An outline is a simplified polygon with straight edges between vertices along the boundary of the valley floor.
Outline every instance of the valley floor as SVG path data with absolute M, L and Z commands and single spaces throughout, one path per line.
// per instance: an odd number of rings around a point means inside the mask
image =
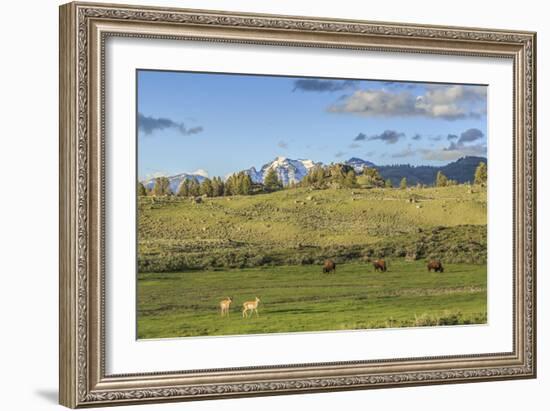
M 253 268 L 163 273 L 139 273 L 138 278 L 138 312 L 137 330 L 139 339 L 178 337 L 296 332 L 469 324 L 485 324 L 487 320 L 487 273 L 485 264 L 445 264 L 445 273 L 427 273 L 425 261 L 408 261 L 396 258 L 389 261 L 388 273 L 374 272 L 369 264 L 358 262 L 339 264 L 336 273 L 324 274 L 319 265 L 264 266 Z M 259 315 L 244 319 L 241 314 L 242 302 L 260 297 Z M 228 296 L 233 298 L 229 316 L 221 318 L 219 311 L 218 302 Z

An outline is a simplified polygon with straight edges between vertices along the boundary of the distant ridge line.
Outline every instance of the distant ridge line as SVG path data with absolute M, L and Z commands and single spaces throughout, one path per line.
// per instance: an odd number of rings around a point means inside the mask
M 475 170 L 481 161 L 487 165 L 487 157 L 466 156 L 441 166 L 400 164 L 388 165 L 376 165 L 375 163 L 354 157 L 342 162 L 335 163 L 352 166 L 356 173 L 360 173 L 364 167 L 376 168 L 384 179 L 390 179 L 395 187 L 401 180 L 406 177 L 408 185 L 425 184 L 433 184 L 439 170 L 449 178 L 460 183 L 473 182 Z M 258 170 L 253 166 L 248 169 L 242 170 L 227 174 L 224 178 L 225 181 L 229 176 L 242 172 L 249 174 L 253 182 L 262 183 L 268 170 L 274 169 L 285 187 L 292 183 L 298 183 L 306 176 L 310 169 L 316 166 L 327 166 L 321 162 L 316 162 L 310 159 L 292 159 L 282 156 L 278 156 L 272 161 L 265 164 Z M 196 178 L 199 183 L 208 178 L 203 171 L 199 174 L 187 173 L 180 173 L 170 176 L 166 176 L 169 180 L 170 190 L 175 193 L 183 180 Z M 158 176 L 141 181 L 147 189 L 152 189 Z

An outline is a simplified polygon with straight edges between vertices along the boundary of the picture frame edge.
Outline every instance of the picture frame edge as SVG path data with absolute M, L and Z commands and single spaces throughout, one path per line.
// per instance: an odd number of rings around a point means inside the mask
M 59 183 L 60 223 L 59 319 L 60 323 L 59 338 L 59 403 L 70 408 L 149 402 L 158 402 L 314 392 L 471 382 L 485 380 L 525 378 L 536 378 L 536 32 L 502 30 L 346 20 L 200 10 L 74 2 L 60 6 L 59 58 L 60 70 L 59 143 L 60 165 Z M 100 285 L 100 278 L 89 278 L 90 195 L 97 195 L 89 188 L 91 160 L 88 156 L 94 135 L 89 135 L 91 127 L 87 123 L 92 117 L 88 103 L 90 89 L 94 88 L 88 75 L 94 71 L 82 66 L 93 60 L 88 43 L 83 41 L 79 13 L 83 8 L 90 9 L 159 12 L 187 13 L 193 15 L 217 15 L 233 17 L 271 19 L 276 26 L 276 19 L 290 19 L 294 22 L 350 25 L 402 27 L 413 31 L 417 30 L 454 31 L 469 31 L 484 34 L 482 41 L 465 37 L 468 43 L 498 43 L 499 35 L 506 40 L 500 44 L 511 44 L 522 54 L 529 45 L 531 54 L 527 59 L 523 81 L 526 92 L 522 101 L 530 124 L 520 124 L 516 129 L 526 140 L 530 150 L 520 147 L 525 167 L 521 171 L 527 179 L 527 185 L 523 186 L 525 198 L 517 198 L 516 202 L 525 200 L 526 211 L 520 218 L 518 230 L 523 230 L 527 241 L 521 253 L 525 252 L 525 266 L 520 268 L 530 275 L 522 302 L 531 304 L 526 308 L 530 318 L 520 319 L 527 322 L 523 337 L 525 352 L 517 354 L 530 356 L 511 369 L 518 371 L 515 375 L 491 375 L 459 379 L 414 381 L 369 386 L 357 378 L 357 385 L 349 385 L 348 381 L 326 386 L 309 385 L 306 379 L 293 388 L 292 384 L 281 385 L 284 381 L 271 381 L 275 388 L 271 391 L 254 390 L 255 385 L 217 386 L 221 393 L 210 392 L 206 387 L 179 387 L 147 389 L 145 379 L 133 389 L 129 388 L 111 391 L 107 389 L 102 371 L 104 359 L 100 358 L 104 349 L 100 337 L 103 318 L 100 313 L 88 311 L 90 307 L 97 307 L 102 302 L 97 300 L 101 287 L 91 294 L 89 286 Z M 85 47 L 86 63 L 78 54 L 77 49 Z M 277 27 L 276 30 L 297 30 Z M 193 393 L 179 396 L 186 390 Z M 517 39 L 516 43 L 510 42 L 511 38 Z M 94 268 L 101 265 L 96 260 Z

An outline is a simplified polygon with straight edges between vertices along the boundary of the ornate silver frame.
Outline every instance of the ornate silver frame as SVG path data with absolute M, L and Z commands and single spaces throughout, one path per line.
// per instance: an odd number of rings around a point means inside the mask
M 70 3 L 60 7 L 60 403 L 71 408 L 121 404 L 282 394 L 525 378 L 536 377 L 536 190 L 535 169 L 536 33 L 526 32 L 298 17 L 84 3 Z M 130 375 L 106 375 L 104 364 L 104 219 L 104 181 L 103 76 L 105 39 L 111 36 L 121 36 L 293 46 L 319 47 L 497 57 L 512 59 L 514 66 L 514 181 L 509 182 L 514 194 L 514 348 L 512 352 L 478 355 L 279 366 Z

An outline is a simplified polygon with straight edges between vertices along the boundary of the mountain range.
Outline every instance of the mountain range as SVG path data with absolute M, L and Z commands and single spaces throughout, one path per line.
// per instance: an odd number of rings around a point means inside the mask
M 486 157 L 467 156 L 442 166 L 413 166 L 408 164 L 388 165 L 379 166 L 369 161 L 354 157 L 342 163 L 353 167 L 356 173 L 360 173 L 364 167 L 376 168 L 384 179 L 390 179 L 395 187 L 401 180 L 405 176 L 409 185 L 424 184 L 433 184 L 439 170 L 449 178 L 461 184 L 473 180 L 476 167 L 482 162 L 487 163 Z M 323 163 L 307 159 L 291 159 L 279 156 L 272 161 L 263 165 L 259 171 L 254 167 L 240 171 L 247 173 L 255 183 L 263 182 L 269 170 L 274 169 L 284 186 L 294 183 L 298 183 L 306 176 L 310 169 L 318 165 L 322 167 Z M 202 171 L 192 173 L 182 173 L 168 177 L 170 190 L 175 193 L 183 180 L 194 178 L 201 182 L 208 176 Z M 142 182 L 147 189 L 152 189 L 156 178 L 151 178 Z

